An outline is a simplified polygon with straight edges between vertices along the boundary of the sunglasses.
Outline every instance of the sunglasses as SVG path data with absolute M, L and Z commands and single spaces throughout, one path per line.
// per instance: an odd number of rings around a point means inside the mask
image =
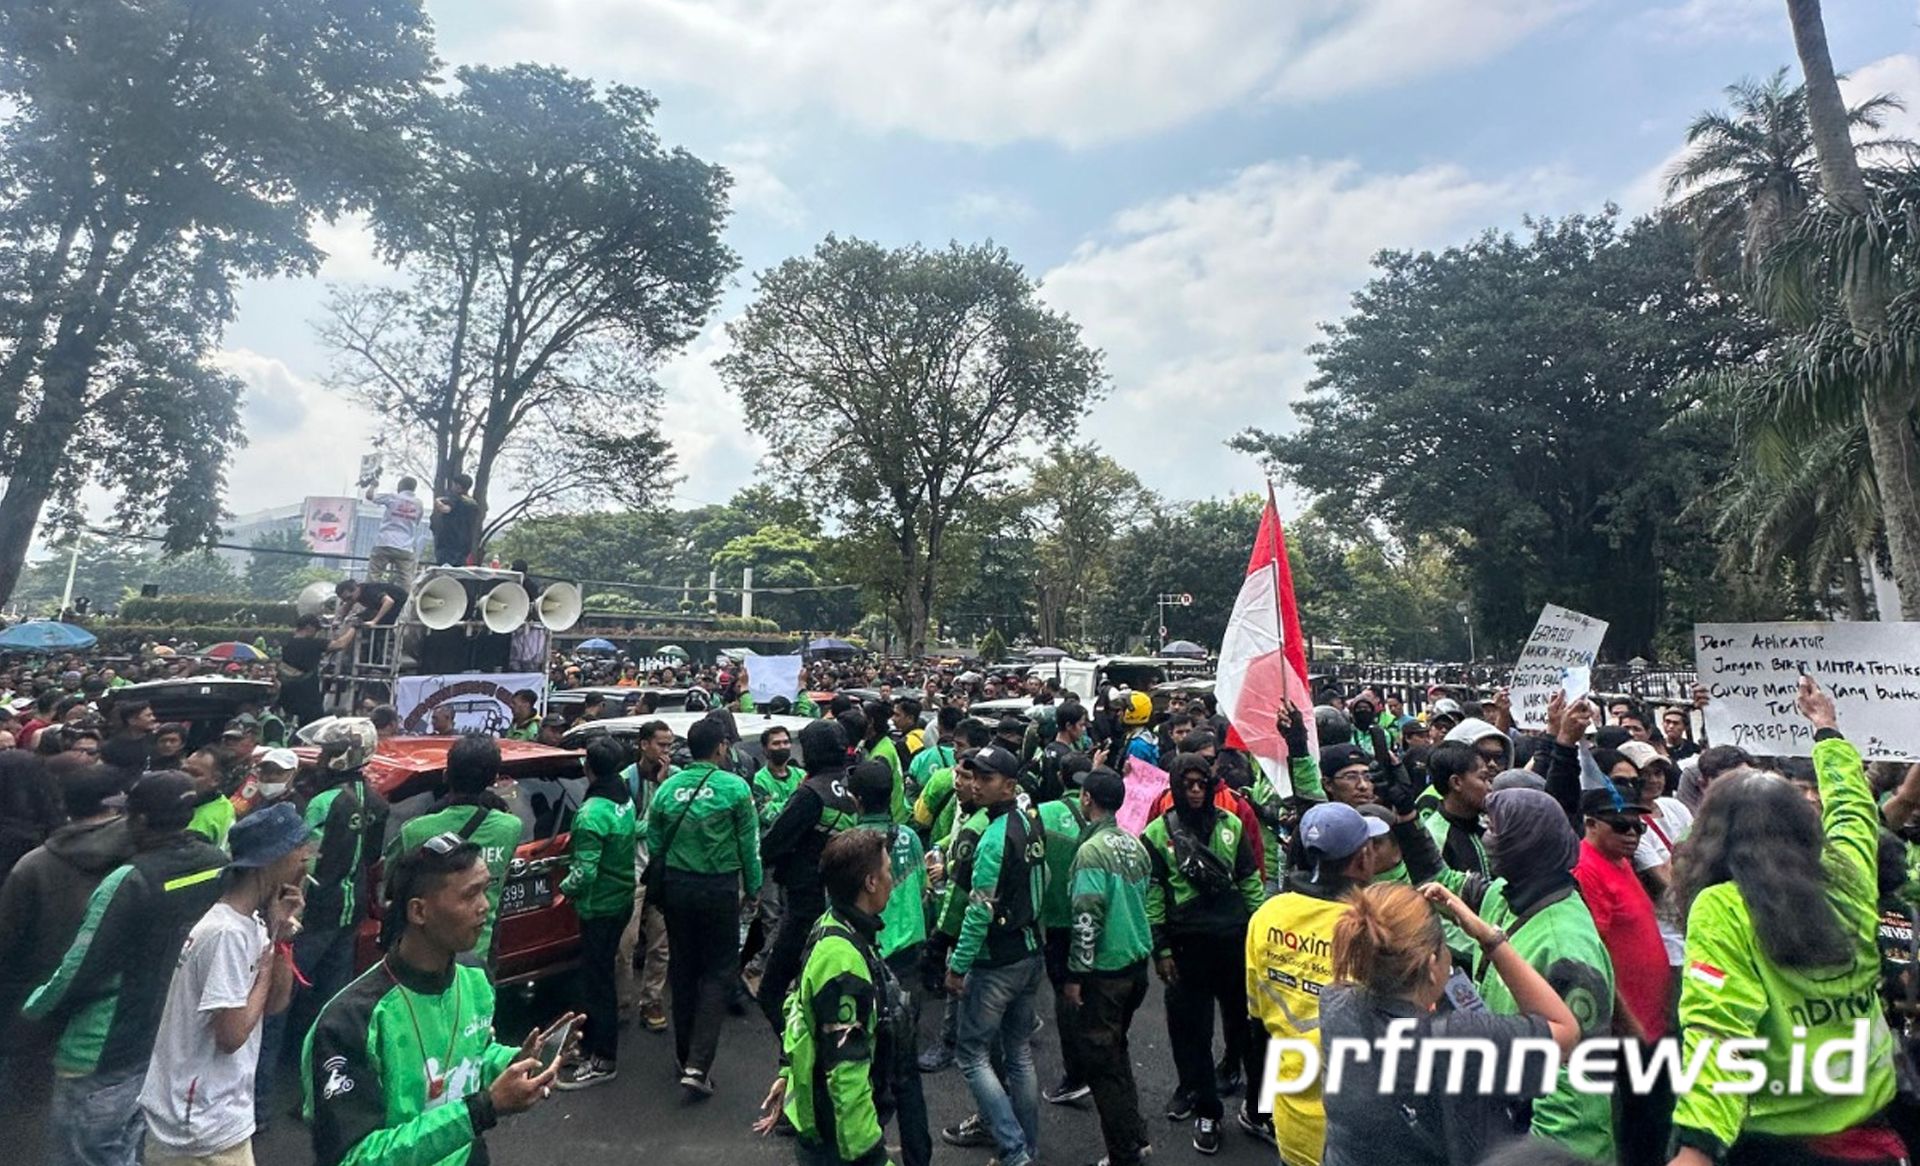
M 1647 828 L 1644 819 L 1636 817 L 1598 816 L 1598 820 L 1602 822 L 1615 832 L 1623 834 L 1643 834 Z
M 458 849 L 464 842 L 456 832 L 444 832 L 424 840 L 420 845 L 419 850 L 439 856 L 445 856 Z
M 1187 776 L 1180 779 L 1180 784 L 1187 788 L 1205 788 L 1211 784 L 1211 778 L 1204 776 Z

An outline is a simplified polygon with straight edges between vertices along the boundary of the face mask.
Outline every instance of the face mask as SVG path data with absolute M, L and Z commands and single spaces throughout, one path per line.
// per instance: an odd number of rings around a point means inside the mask
M 260 782 L 256 787 L 258 794 L 263 800 L 272 800 L 281 797 L 289 787 L 287 782 L 270 783 Z
M 767 752 L 767 757 L 770 764 L 775 765 L 784 765 L 791 757 L 791 748 L 770 748 Z

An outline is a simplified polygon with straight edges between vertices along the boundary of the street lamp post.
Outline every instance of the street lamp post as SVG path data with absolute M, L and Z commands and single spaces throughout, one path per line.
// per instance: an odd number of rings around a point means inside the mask
M 1471 619 L 1471 604 L 1465 600 L 1461 600 L 1455 606 L 1455 611 L 1461 615 L 1466 631 L 1468 642 L 1468 664 L 1472 663 L 1476 657 Z

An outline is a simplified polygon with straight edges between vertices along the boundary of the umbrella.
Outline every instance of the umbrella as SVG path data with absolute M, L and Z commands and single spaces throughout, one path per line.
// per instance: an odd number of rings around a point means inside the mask
M 244 662 L 251 662 L 265 659 L 265 654 L 255 647 L 246 643 L 230 641 L 213 645 L 203 653 L 206 658 Z
M 85 649 L 93 647 L 97 642 L 97 637 L 84 628 L 58 621 L 37 620 L 20 623 L 0 633 L 0 649 L 22 650 Z
M 656 655 L 674 657 L 684 661 L 690 659 L 690 653 L 682 646 L 669 644 L 657 650 Z
M 1168 658 L 1188 658 L 1205 659 L 1208 655 L 1207 650 L 1190 641 L 1177 640 L 1166 645 L 1160 650 L 1159 655 Z
M 1069 655 L 1065 650 L 1055 647 L 1040 647 L 1029 650 L 1025 655 L 1031 660 L 1053 660 L 1065 658 Z
M 807 645 L 807 651 L 814 653 L 838 653 L 855 654 L 858 650 L 852 643 L 829 637 L 824 637 L 815 640 Z
M 603 638 L 594 638 L 581 642 L 577 651 L 584 652 L 613 654 L 618 651 L 617 647 L 611 642 Z

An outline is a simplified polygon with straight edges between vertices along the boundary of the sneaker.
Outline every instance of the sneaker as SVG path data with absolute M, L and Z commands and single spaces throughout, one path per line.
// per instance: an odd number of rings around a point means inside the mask
M 581 1061 L 569 1071 L 561 1072 L 556 1081 L 556 1088 L 568 1091 L 584 1089 L 611 1081 L 617 1076 L 617 1063 L 593 1057 Z
M 1202 1117 L 1194 1121 L 1193 1146 L 1197 1152 L 1208 1155 L 1217 1154 L 1221 1146 L 1221 1138 L 1219 1122 L 1214 1119 Z
M 1276 1136 L 1271 1119 L 1251 1112 L 1247 1105 L 1243 1104 L 1236 1112 L 1236 1122 L 1244 1132 L 1270 1145 L 1275 1144 Z
M 1089 1086 L 1063 1077 L 1059 1084 L 1041 1093 L 1042 1098 L 1050 1104 L 1065 1105 L 1090 1096 L 1091 1091 Z
M 1142 1143 L 1139 1148 L 1137 1158 L 1143 1162 L 1152 1155 L 1152 1147 L 1150 1143 Z M 1111 1166 L 1110 1156 L 1104 1155 L 1091 1166 Z
M 942 1128 L 940 1132 L 941 1139 L 951 1145 L 963 1148 L 990 1147 L 994 1145 L 993 1137 L 984 1120 L 979 1114 L 972 1114 L 955 1125 Z
M 937 1073 L 953 1066 L 956 1060 L 953 1047 L 940 1042 L 921 1052 L 917 1060 L 917 1067 L 921 1073 Z
M 695 1069 L 688 1069 L 681 1073 L 678 1084 L 694 1099 L 702 1099 L 710 1097 L 714 1094 L 714 1087 L 705 1072 Z
M 1244 1083 L 1244 1076 L 1237 1066 L 1216 1066 L 1216 1084 L 1219 1097 L 1228 1097 L 1238 1094 Z
M 657 1003 L 653 1003 L 643 1006 L 641 1013 L 642 1021 L 648 1031 L 655 1032 L 665 1032 L 668 1027 L 668 1019 L 663 1006 Z
M 1190 1120 L 1194 1116 L 1195 1100 L 1191 1092 L 1183 1089 L 1176 1089 L 1169 1101 L 1165 1115 L 1169 1121 L 1178 1122 Z

